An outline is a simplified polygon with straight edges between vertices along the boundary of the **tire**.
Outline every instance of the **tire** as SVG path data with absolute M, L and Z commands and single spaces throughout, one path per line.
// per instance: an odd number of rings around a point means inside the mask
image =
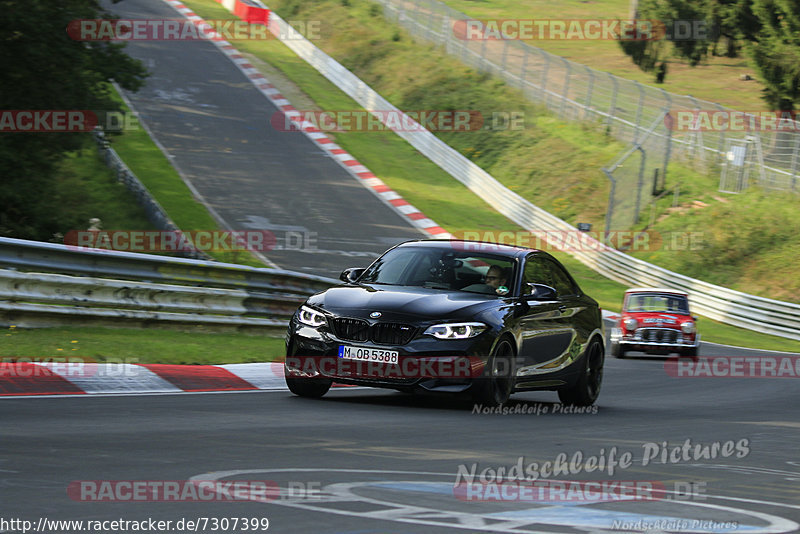
M 599 395 L 602 383 L 604 358 L 604 352 L 601 343 L 597 341 L 592 341 L 586 351 L 582 363 L 581 371 L 578 378 L 573 385 L 566 388 L 559 389 L 558 394 L 560 401 L 564 404 L 583 406 L 588 406 L 593 405 Z
M 299 378 L 286 376 L 285 379 L 288 387 L 291 392 L 301 397 L 314 398 L 319 398 L 325 395 L 332 385 L 332 380 L 328 379 L 312 378 Z
M 474 402 L 493 407 L 505 404 L 512 394 L 514 386 L 514 373 L 515 351 L 510 341 L 505 338 L 498 342 L 489 359 L 484 374 L 475 385 L 477 389 L 472 395 Z
M 696 347 L 689 347 L 691 348 L 683 349 L 681 350 L 680 355 L 686 357 L 697 358 L 698 348 Z
M 616 358 L 621 358 L 619 359 L 625 358 L 626 351 L 622 347 L 621 343 L 617 342 L 612 342 L 610 349 L 611 355 Z

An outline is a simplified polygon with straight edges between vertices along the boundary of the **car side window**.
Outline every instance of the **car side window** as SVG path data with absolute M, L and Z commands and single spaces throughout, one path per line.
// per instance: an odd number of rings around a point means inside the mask
M 528 284 L 533 283 L 543 284 L 553 287 L 551 277 L 551 273 L 546 264 L 543 258 L 535 256 L 528 256 L 523 273 L 523 279 L 522 294 L 531 294 L 532 290 Z
M 546 263 L 551 272 L 552 287 L 555 287 L 558 297 L 571 296 L 576 295 L 577 291 L 570 277 L 563 269 L 553 262 L 548 260 Z
M 546 258 L 534 256 L 529 256 L 524 269 L 522 294 L 531 294 L 531 288 L 526 284 L 535 283 L 547 285 L 555 289 L 559 297 L 568 296 L 577 294 L 577 290 L 570 278 L 563 269 L 553 262 Z

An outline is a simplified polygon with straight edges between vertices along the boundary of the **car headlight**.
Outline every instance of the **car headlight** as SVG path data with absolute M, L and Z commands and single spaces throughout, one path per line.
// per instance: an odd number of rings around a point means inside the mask
M 638 323 L 636 319 L 631 317 L 628 317 L 624 319 L 623 323 L 626 331 L 634 331 L 638 328 Z
M 487 328 L 486 324 L 475 322 L 467 323 L 455 323 L 432 325 L 425 330 L 424 334 L 433 336 L 439 339 L 465 339 L 477 336 Z
M 696 327 L 694 322 L 692 321 L 687 321 L 681 324 L 681 329 L 683 333 L 687 334 L 691 334 L 695 332 L 696 331 Z
M 300 309 L 298 316 L 298 320 L 302 323 L 314 327 L 318 327 L 326 324 L 326 319 L 325 315 L 311 308 L 304 305 Z

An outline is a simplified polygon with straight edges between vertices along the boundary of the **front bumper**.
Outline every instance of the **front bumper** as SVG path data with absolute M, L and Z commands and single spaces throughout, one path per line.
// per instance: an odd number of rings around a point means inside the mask
M 652 341 L 644 340 L 635 336 L 622 336 L 622 329 L 618 327 L 613 327 L 611 333 L 611 344 L 618 344 L 624 350 L 660 353 L 680 352 L 686 350 L 699 348 L 700 342 L 700 335 L 696 333 L 692 339 L 684 339 L 682 333 L 678 333 L 678 339 L 674 342 Z
M 328 378 L 340 383 L 399 389 L 421 388 L 430 391 L 457 392 L 467 390 L 473 383 L 475 378 L 482 376 L 494 339 L 490 332 L 484 332 L 474 338 L 459 340 L 443 340 L 428 336 L 418 336 L 403 345 L 388 345 L 369 342 L 357 342 L 339 339 L 327 330 L 303 325 L 292 320 L 287 333 L 287 349 L 285 372 L 287 376 L 307 378 Z M 398 352 L 398 362 L 394 364 L 343 359 L 338 354 L 341 345 L 373 348 Z

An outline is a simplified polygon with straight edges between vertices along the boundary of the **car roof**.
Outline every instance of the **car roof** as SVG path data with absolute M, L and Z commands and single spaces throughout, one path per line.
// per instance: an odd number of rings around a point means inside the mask
M 449 248 L 460 251 L 490 254 L 498 254 L 513 257 L 517 257 L 526 255 L 532 252 L 541 252 L 537 249 L 534 249 L 512 245 L 481 241 L 476 241 L 452 239 L 421 239 L 417 240 L 407 241 L 397 245 L 398 247 L 413 246 L 422 246 L 428 248 L 444 249 Z
M 637 293 L 641 292 L 652 293 L 665 293 L 683 296 L 689 296 L 685 291 L 667 288 L 661 288 L 653 287 L 651 288 L 645 287 L 628 288 L 625 293 Z

